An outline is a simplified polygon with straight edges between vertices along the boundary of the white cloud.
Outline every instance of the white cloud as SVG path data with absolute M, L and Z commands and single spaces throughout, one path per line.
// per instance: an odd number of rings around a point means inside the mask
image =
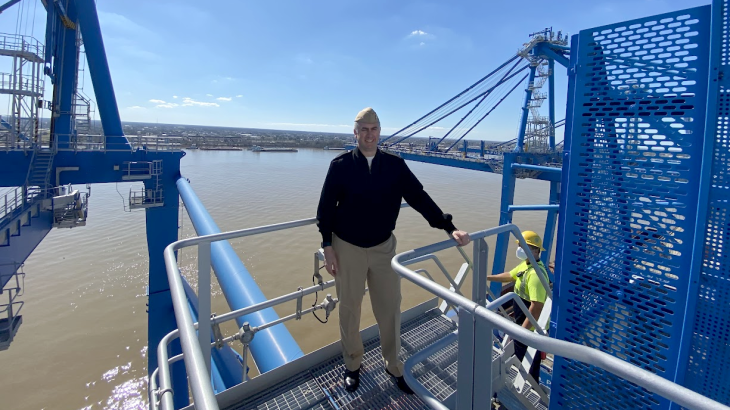
M 412 44 L 412 47 L 422 47 L 428 44 L 432 41 L 436 39 L 436 36 L 428 33 L 422 30 L 418 29 L 413 31 L 406 36 L 405 40 L 411 44 Z
M 165 104 L 166 102 L 162 100 L 156 99 L 150 99 L 149 102 L 157 104 Z
M 174 97 L 173 95 L 173 99 L 177 99 L 179 97 L 175 95 Z
M 230 97 L 218 97 L 217 100 L 224 101 L 230 101 L 233 99 Z
M 239 95 L 241 94 L 235 96 L 238 98 L 242 98 L 243 96 L 244 95 Z
M 158 108 L 173 108 L 178 106 L 178 104 L 174 103 L 165 103 L 163 104 L 159 104 L 155 106 Z
M 127 107 L 127 109 L 145 109 L 144 107 L 138 106 L 129 106 L 131 107 Z
M 211 94 L 206 94 L 207 97 L 213 97 L 213 95 Z
M 196 101 L 190 98 L 185 98 L 184 97 L 182 106 L 199 106 L 216 107 L 220 107 L 220 105 L 216 103 L 212 102 L 204 102 Z

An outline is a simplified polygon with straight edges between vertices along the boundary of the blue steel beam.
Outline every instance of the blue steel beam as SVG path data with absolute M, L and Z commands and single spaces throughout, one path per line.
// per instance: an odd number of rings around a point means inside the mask
M 522 164 L 514 163 L 509 166 L 515 169 L 519 169 L 532 170 L 551 173 L 558 174 L 562 174 L 562 168 L 543 166 L 527 164 Z M 505 166 L 506 168 L 506 163 Z
M 520 211 L 555 211 L 559 209 L 559 205 L 555 204 L 540 204 L 538 205 L 510 205 L 508 208 L 509 212 Z
M 523 152 L 524 140 L 525 133 L 529 114 L 529 110 L 528 105 L 531 100 L 532 96 L 532 86 L 534 82 L 535 74 L 536 70 L 536 66 L 530 66 L 530 70 L 528 82 L 525 91 L 525 97 L 522 109 L 522 116 L 516 144 L 513 152 Z
M 511 153 L 505 153 L 503 157 L 504 161 L 502 178 L 501 195 L 500 215 L 499 226 L 512 222 L 512 213 L 508 207 L 513 204 L 516 180 L 512 165 L 516 158 L 517 154 Z M 492 273 L 494 275 L 505 272 L 506 254 L 509 244 L 510 233 L 508 232 L 497 236 L 495 251 L 493 260 Z M 490 289 L 495 296 L 499 297 L 502 290 L 502 284 L 498 282 L 491 282 Z
M 563 66 L 567 68 L 569 64 L 569 59 L 561 54 L 556 52 L 552 49 L 551 49 L 549 45 L 545 44 L 537 48 L 536 53 L 542 55 L 546 57 L 550 60 L 554 60 Z
M 55 74 L 53 68 L 53 59 L 56 49 L 56 39 L 58 34 L 56 33 L 57 21 L 55 14 L 55 8 L 48 4 L 46 8 L 47 10 L 46 28 L 45 37 L 45 54 L 44 58 L 45 60 L 44 73 L 50 77 L 52 84 L 55 84 Z
M 148 376 L 158 367 L 157 347 L 164 336 L 178 327 L 175 318 L 164 259 L 164 248 L 178 239 L 179 198 L 175 182 L 179 175 L 181 153 L 168 153 L 157 157 L 163 159 L 160 181 L 163 190 L 164 206 L 146 208 L 146 236 L 148 248 L 149 267 L 148 292 L 148 347 Z M 187 380 L 184 363 L 180 361 L 172 365 L 172 386 L 175 392 L 187 392 Z M 185 407 L 188 403 L 188 394 L 174 394 L 175 408 Z M 91 157 L 86 157 L 85 167 L 102 174 L 105 167 L 99 163 L 89 161 Z M 182 353 L 179 339 L 170 344 L 169 351 L 172 356 Z M 145 181 L 145 189 L 157 189 L 151 179 Z M 103 158 L 117 153 L 101 154 Z M 126 151 L 126 157 L 134 156 Z M 77 172 L 69 172 L 70 177 Z M 89 167 L 90 162 L 97 166 Z
M 67 28 L 71 29 L 75 29 L 77 27 L 73 21 L 69 16 L 63 4 L 58 0 L 53 0 L 54 9 L 58 12 L 58 16 Z
M 548 211 L 543 239 L 543 246 L 545 249 L 541 255 L 542 260 L 550 261 L 552 253 L 553 241 L 555 234 L 557 219 L 559 211 L 559 193 L 560 181 L 550 181 L 549 203 L 556 208 Z M 550 280 L 554 282 L 554 273 L 550 272 L 550 269 L 548 265 L 548 271 L 550 276 Z
M 56 29 L 54 33 L 56 37 L 55 43 L 57 47 L 53 54 L 53 72 L 56 80 L 53 90 L 53 115 L 51 123 L 51 133 L 55 143 L 62 147 L 69 147 L 75 134 L 74 130 L 73 115 L 74 110 L 73 106 L 77 84 L 78 63 L 77 54 L 78 50 L 77 37 L 77 31 L 58 23 L 60 19 L 55 19 Z M 77 14 L 75 2 L 69 2 L 65 10 L 69 19 L 74 22 Z
M 78 11 L 78 18 L 83 38 L 87 61 L 105 137 L 107 148 L 121 149 L 130 146 L 124 135 L 112 81 L 107 60 L 96 8 L 94 0 L 76 0 Z
M 1 6 L 0 7 L 0 13 L 1 13 L 14 5 L 20 2 L 20 0 L 11 0 Z
M 551 151 L 555 151 L 555 130 L 557 127 L 555 120 L 555 75 L 554 71 L 555 65 L 555 61 L 549 58 L 548 63 L 549 74 L 548 81 L 548 87 L 549 119 L 551 127 L 550 131 L 549 142 L 549 147 Z
M 227 240 L 211 243 L 211 261 L 219 283 L 231 309 L 236 310 L 266 301 L 267 299 L 241 261 Z M 261 373 L 266 372 L 298 358 L 304 356 L 301 350 L 283 323 L 257 333 L 250 346 L 252 355 Z M 192 222 L 198 235 L 207 235 L 221 232 L 185 178 L 180 178 L 177 182 L 177 186 Z M 237 319 L 238 325 L 248 322 L 254 327 L 280 319 L 272 307 L 259 312 L 241 317 Z

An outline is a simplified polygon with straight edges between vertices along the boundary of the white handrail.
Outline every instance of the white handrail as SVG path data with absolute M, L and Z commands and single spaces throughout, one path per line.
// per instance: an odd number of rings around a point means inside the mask
M 180 272 L 176 258 L 176 251 L 182 248 L 204 244 L 209 246 L 213 242 L 262 234 L 315 224 L 317 218 L 309 218 L 282 223 L 190 238 L 177 241 L 167 246 L 164 251 L 164 257 L 174 313 L 178 327 L 178 331 L 183 353 L 184 360 L 194 404 L 198 410 L 219 410 L 208 374 L 208 367 L 200 343 L 196 334 L 196 325 L 193 321 L 189 310 Z M 168 367 L 160 364 L 166 362 L 167 353 L 165 345 L 163 354 L 163 342 L 167 343 L 173 333 L 169 333 L 158 345 L 158 364 L 160 384 L 160 406 L 163 410 L 173 408 L 170 371 Z M 200 317 L 201 326 L 209 326 L 214 323 L 229 319 L 247 309 L 255 308 L 272 303 L 276 303 L 277 299 L 273 299 L 261 304 L 219 316 L 212 320 L 208 317 Z M 403 202 L 401 208 L 409 206 Z
M 455 241 L 448 240 L 398 254 L 392 259 L 391 266 L 399 275 L 474 316 L 475 329 L 482 327 L 495 328 L 538 350 L 596 366 L 687 408 L 694 410 L 730 410 L 727 406 L 636 366 L 603 352 L 586 346 L 542 336 L 510 321 L 498 314 L 425 278 L 404 266 L 408 260 L 449 248 L 457 245 Z M 482 240 L 486 237 L 508 232 L 512 233 L 521 243 L 525 244 L 519 229 L 513 223 L 469 234 L 473 240 Z M 479 366 L 487 366 L 490 370 L 492 365 L 491 359 L 488 363 L 480 363 Z M 476 349 L 472 341 L 472 346 L 460 346 L 460 349 Z M 531 254 L 527 253 L 532 265 L 536 264 Z M 539 273 L 542 281 L 543 275 Z M 492 372 L 488 369 L 487 374 Z

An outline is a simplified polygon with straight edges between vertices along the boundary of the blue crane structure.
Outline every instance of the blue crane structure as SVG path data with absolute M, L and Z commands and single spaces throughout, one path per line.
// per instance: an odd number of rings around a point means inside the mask
M 550 332 L 554 338 L 590 346 L 721 402 L 730 403 L 730 386 L 725 374 L 730 362 L 728 244 L 730 240 L 727 116 L 728 0 L 713 0 L 714 4 L 586 30 L 571 38 L 549 28 L 535 33 L 514 57 L 434 110 L 381 141 L 382 148 L 409 160 L 503 174 L 499 225 L 508 225 L 516 211 L 547 211 L 544 238 L 547 258 L 555 245 L 557 258 Z M 130 192 L 129 208 L 145 209 L 149 255 L 148 318 L 149 373 L 157 372 L 159 343 L 182 328 L 181 320 L 210 318 L 210 283 L 199 283 L 197 291 L 182 280 L 188 303 L 183 314 L 173 307 L 177 287 L 170 287 L 163 251 L 178 239 L 179 200 L 183 201 L 199 236 L 221 233 L 179 168 L 185 152 L 167 140 L 124 136 L 94 0 L 42 0 L 48 17 L 44 43 L 20 34 L 0 34 L 0 56 L 13 59 L 13 73 L 0 74 L 0 93 L 12 96 L 11 114 L 0 119 L 0 187 L 11 187 L 0 200 L 0 292 L 9 298 L 0 308 L 0 349 L 7 349 L 22 322 L 18 297 L 23 263 L 52 228 L 84 227 L 89 210 L 89 193 L 74 189 L 74 185 L 135 181 L 144 183 L 144 189 Z M 550 408 L 583 408 L 615 404 L 618 408 L 679 408 L 675 404 L 632 383 L 575 360 L 555 358 Z M 203 270 L 213 268 L 230 307 L 236 311 L 267 300 L 227 241 L 220 240 L 198 248 L 198 261 Z M 261 328 L 249 346 L 262 374 L 302 358 L 303 353 L 271 307 L 236 319 L 244 337 L 244 323 Z M 522 84 L 526 84 L 518 135 L 510 142 L 471 146 L 464 138 Z M 198 328 L 198 348 L 216 342 L 206 363 L 214 392 L 219 393 L 245 380 L 245 357 L 238 356 L 208 325 Z M 178 360 L 171 368 L 171 385 L 164 370 L 159 375 L 167 389 L 155 392 L 165 406 L 174 398 L 175 409 L 188 404 L 187 388 L 184 364 Z M 515 182 L 519 177 L 548 181 L 551 191 L 546 204 L 514 205 Z M 85 53 L 103 129 L 96 133 L 87 119 L 89 101 L 77 87 L 81 46 Z M 566 119 L 555 121 L 555 64 L 567 68 L 569 83 Z M 421 147 L 406 141 L 448 117 L 466 111 L 444 135 Z M 509 231 L 499 234 L 491 271 L 504 272 Z M 174 340 L 161 356 L 180 359 L 181 345 Z M 46 133 L 39 125 L 40 110 L 51 110 L 50 130 Z M 555 129 L 565 124 L 565 144 L 556 142 Z M 46 78 L 52 88 L 51 101 L 43 101 Z M 9 0 L 0 6 L 0 13 L 20 2 Z M 539 112 L 547 99 L 548 114 Z M 294 221 L 297 227 L 314 221 Z M 486 303 L 483 291 L 475 298 Z M 477 267 L 486 273 L 486 261 Z
M 148 307 L 148 346 L 157 346 L 164 335 L 177 328 L 163 260 L 163 249 L 178 238 L 180 185 L 188 188 L 183 193 L 193 192 L 180 174 L 180 160 L 185 154 L 178 146 L 143 137 L 133 141 L 124 135 L 100 29 L 96 6 L 94 0 L 42 1 L 47 14 L 44 45 L 31 37 L 18 34 L 3 34 L 0 43 L 0 55 L 14 59 L 13 72 L 0 78 L 0 93 L 11 95 L 13 101 L 11 115 L 0 122 L 0 186 L 13 188 L 5 194 L 0 210 L 0 287 L 10 300 L 2 306 L 8 314 L 0 324 L 0 347 L 7 349 L 22 322 L 19 279 L 23 263 L 53 227 L 73 228 L 84 225 L 88 212 L 88 193 L 73 189 L 73 185 L 130 181 L 144 182 L 144 190 L 130 192 L 129 208 L 145 208 L 149 262 Z M 228 245 L 212 250 L 212 261 L 219 279 L 231 278 L 231 306 L 255 302 L 262 297 L 253 280 Z M 262 359 L 263 369 L 275 367 L 303 354 L 282 324 L 269 329 L 252 348 L 278 346 L 278 354 L 268 354 Z M 229 346 L 213 350 L 211 378 L 218 391 L 242 381 L 241 360 Z M 88 117 L 83 115 L 83 103 L 89 103 L 78 88 L 79 56 L 83 45 L 102 126 L 101 132 L 95 133 L 89 127 Z M 187 207 L 199 233 L 214 232 L 218 229 L 201 206 L 195 207 L 196 198 L 193 193 Z M 184 392 L 187 386 L 183 363 L 176 363 L 172 371 L 174 388 Z M 39 108 L 51 110 L 50 133 L 39 129 Z M 42 101 L 44 78 L 51 79 L 52 100 Z M 199 307 L 195 292 L 189 289 L 191 314 L 197 316 Z M 156 368 L 157 352 L 153 347 L 149 352 L 150 373 Z M 176 406 L 181 407 L 189 401 L 184 395 L 176 395 Z M 173 356 L 181 352 L 179 341 L 170 345 Z M 0 13 L 19 2 L 13 0 L 0 6 Z M 271 318 L 275 314 L 272 309 L 257 316 Z
M 547 211 L 544 235 L 544 259 L 550 259 L 555 234 L 559 203 L 559 190 L 562 161 L 562 143 L 556 144 L 555 130 L 564 124 L 565 120 L 555 121 L 555 63 L 567 69 L 569 62 L 568 36 L 548 28 L 530 35 L 530 40 L 511 58 L 479 80 L 417 120 L 380 141 L 381 148 L 410 160 L 473 170 L 503 174 L 499 224 L 511 223 L 515 211 Z M 492 144 L 481 140 L 478 147 L 471 146 L 465 137 L 522 85 L 524 88 L 524 99 L 517 138 L 506 142 Z M 551 186 L 547 204 L 514 205 L 515 184 L 517 178 L 531 178 L 548 182 Z M 440 138 L 430 138 L 425 146 L 410 143 L 406 141 L 451 116 L 463 111 L 467 112 Z M 501 273 L 505 269 L 508 234 L 498 236 L 492 273 Z M 539 108 L 548 101 L 548 116 L 542 115 Z M 501 284 L 492 283 L 492 292 L 499 295 Z M 547 92 L 542 91 L 547 84 Z

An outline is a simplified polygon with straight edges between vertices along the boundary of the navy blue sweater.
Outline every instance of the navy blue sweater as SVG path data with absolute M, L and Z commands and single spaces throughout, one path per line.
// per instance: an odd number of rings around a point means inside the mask
M 323 187 L 317 211 L 318 226 L 324 242 L 331 242 L 333 233 L 343 240 L 354 245 L 366 248 L 378 245 L 388 240 L 396 225 L 402 199 L 422 215 L 432 227 L 445 230 L 448 234 L 456 229 L 451 221 L 451 215 L 445 214 L 424 190 L 422 185 L 408 167 L 403 159 L 395 155 L 377 150 L 370 169 L 364 155 L 357 148 L 340 155 L 332 160 Z

